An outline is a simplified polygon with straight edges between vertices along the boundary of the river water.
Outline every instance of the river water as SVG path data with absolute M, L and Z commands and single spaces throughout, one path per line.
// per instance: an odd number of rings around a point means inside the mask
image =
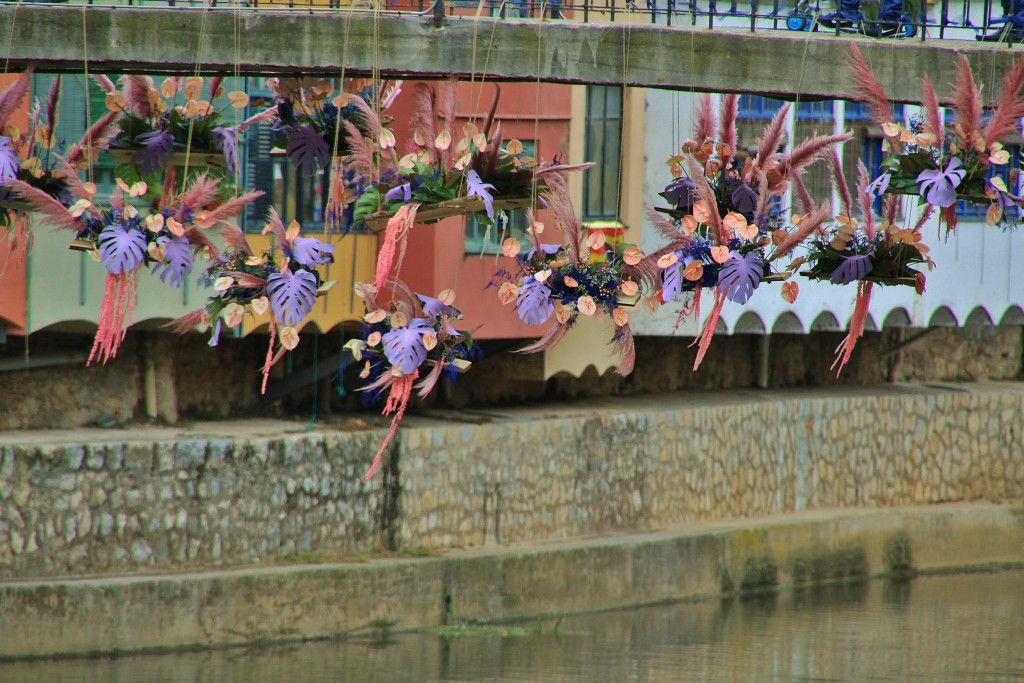
M 0 681 L 24 683 L 164 683 L 483 682 L 520 683 L 661 682 L 799 683 L 822 682 L 977 683 L 1024 682 L 1024 572 L 1003 573 L 925 577 L 897 586 L 878 581 L 753 599 L 707 600 L 566 618 L 521 625 L 498 634 L 476 627 L 444 638 L 435 633 L 390 636 L 385 642 L 366 640 L 321 642 L 272 647 L 101 659 L 0 663 Z

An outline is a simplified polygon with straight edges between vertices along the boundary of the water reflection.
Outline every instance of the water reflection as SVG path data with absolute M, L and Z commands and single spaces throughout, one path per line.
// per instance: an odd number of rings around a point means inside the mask
M 467 636 L 447 640 L 431 634 L 399 635 L 383 646 L 366 641 L 325 642 L 267 648 L 106 659 L 0 664 L 0 680 L 17 682 L 204 683 L 432 682 L 477 681 L 576 683 L 597 681 L 660 682 L 693 681 L 728 682 L 897 681 L 903 683 L 977 683 L 983 681 L 1024 682 L 1024 572 L 935 577 L 898 585 L 874 582 L 725 601 L 702 601 L 563 619 L 558 636 L 548 621 L 542 634 L 508 638 Z

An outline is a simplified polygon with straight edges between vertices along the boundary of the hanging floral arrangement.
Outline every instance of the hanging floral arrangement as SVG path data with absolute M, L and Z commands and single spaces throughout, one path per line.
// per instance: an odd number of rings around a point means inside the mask
M 378 181 L 379 146 L 395 139 L 389 128 L 392 120 L 386 113 L 401 91 L 401 81 L 381 83 L 379 89 L 360 79 L 345 81 L 344 91 L 333 97 L 334 88 L 330 81 L 307 78 L 270 79 L 265 83 L 275 96 L 275 105 L 267 111 L 275 136 L 273 154 L 283 154 L 302 175 L 309 176 L 329 171 L 330 183 L 327 202 L 325 228 L 328 233 L 336 229 L 347 229 L 353 222 L 351 204 L 365 189 Z M 376 103 L 377 111 L 366 99 Z
M 38 99 L 30 113 L 29 126 L 25 131 L 20 131 L 11 122 L 12 117 L 20 108 L 28 95 L 33 70 L 31 66 L 0 94 L 0 227 L 5 227 L 11 261 L 17 262 L 23 259 L 31 245 L 28 205 L 14 195 L 8 186 L 9 181 L 21 181 L 54 198 L 59 198 L 66 190 L 66 185 L 59 173 L 54 171 L 58 158 L 54 134 L 57 118 L 57 107 L 60 95 L 60 76 L 55 79 L 46 101 L 45 110 Z
M 809 243 L 806 259 L 809 269 L 800 273 L 812 279 L 827 281 L 837 285 L 858 284 L 854 311 L 847 334 L 836 349 L 837 357 L 833 366 L 839 373 L 849 360 L 858 339 L 863 335 L 873 286 L 911 286 L 920 294 L 924 293 L 926 278 L 917 268 L 925 264 L 930 270 L 934 265 L 929 256 L 929 249 L 923 241 L 922 229 L 934 212 L 934 207 L 928 204 L 912 228 L 900 228 L 899 221 L 901 206 L 900 197 L 891 194 L 884 197 L 882 205 L 883 221 L 877 222 L 873 208 L 874 196 L 869 188 L 869 174 L 863 163 L 858 161 L 857 204 L 861 213 L 859 221 L 854 215 L 854 205 L 836 155 L 831 165 L 834 184 L 841 199 L 843 213 L 837 217 L 832 229 L 816 231 Z
M 135 180 L 145 177 L 154 183 L 153 174 L 165 173 L 164 185 L 173 191 L 177 168 L 187 166 L 191 168 L 225 167 L 231 172 L 238 171 L 240 163 L 240 136 L 252 121 L 247 121 L 238 126 L 230 126 L 212 101 L 224 95 L 223 77 L 204 78 L 196 76 L 166 78 L 158 89 L 150 76 L 126 75 L 119 78 L 120 89 L 108 78 L 102 75 L 93 77 L 105 94 L 107 111 L 120 117 L 118 133 L 110 143 L 109 151 L 114 160 L 132 168 L 137 176 L 128 179 Z M 226 94 L 231 108 L 241 109 L 248 105 L 250 99 L 244 92 L 234 91 Z
M 492 224 L 502 211 L 532 207 L 536 196 L 542 193 L 551 174 L 589 168 L 589 164 L 566 166 L 556 162 L 541 163 L 527 154 L 518 139 L 504 142 L 499 125 L 495 124 L 494 116 L 500 93 L 497 89 L 489 112 L 479 127 L 471 121 L 463 125 L 461 139 L 455 140 L 456 79 L 451 79 L 442 86 L 439 94 L 425 83 L 416 86 L 417 110 L 410 123 L 412 130 L 411 152 L 399 158 L 395 136 L 387 129 L 379 134 L 375 148 L 379 164 L 373 173 L 365 174 L 374 181 L 361 191 L 354 205 L 354 218 L 376 230 L 385 230 L 378 259 L 375 286 L 381 289 L 389 276 L 398 277 L 409 232 L 415 224 L 434 222 L 450 216 L 472 214 L 486 224 Z M 362 169 L 371 155 L 365 153 L 348 158 L 346 162 Z
M 355 360 L 364 364 L 359 377 L 367 383 L 360 390 L 386 397 L 383 415 L 393 414 L 390 428 L 364 477 L 369 480 L 378 468 L 382 454 L 394 435 L 415 389 L 420 399 L 428 396 L 443 376 L 452 382 L 459 373 L 466 371 L 480 354 L 470 332 L 458 330 L 453 325 L 463 318 L 461 312 L 453 306 L 456 294 L 451 290 L 442 291 L 437 298 L 412 293 L 402 282 L 391 283 L 393 300 L 384 307 L 378 301 L 378 291 L 371 283 L 357 283 L 355 292 L 364 300 L 367 309 L 360 339 L 352 339 L 345 345 Z
M 120 179 L 103 208 L 94 203 L 95 186 L 81 181 L 71 167 L 63 162 L 63 177 L 68 186 L 66 201 L 73 202 L 68 206 L 28 183 L 20 180 L 9 180 L 6 186 L 38 216 L 39 223 L 71 231 L 76 237 L 72 247 L 97 251 L 100 262 L 108 272 L 98 329 L 87 364 L 97 357 L 104 363 L 116 354 L 133 316 L 137 272 L 147 266 L 169 286 L 180 287 L 192 269 L 196 253 L 202 250 L 215 253 L 216 248 L 203 231 L 226 221 L 263 193 L 252 192 L 215 206 L 219 180 L 199 175 L 187 190 L 169 203 L 148 214 L 136 207 L 131 201 L 146 195 L 148 188 L 144 182 L 129 185 Z
M 912 119 L 908 127 L 893 120 L 891 106 L 884 90 L 875 78 L 858 48 L 850 44 L 851 71 L 858 89 L 853 99 L 866 105 L 883 135 L 883 149 L 888 155 L 882 165 L 882 174 L 870 184 L 871 192 L 916 195 L 920 202 L 939 209 L 939 217 L 951 231 L 957 223 L 956 206 L 959 201 L 988 206 L 986 221 L 990 224 L 1019 224 L 1024 201 L 1000 174 L 1000 169 L 1008 169 L 1009 154 L 1004 145 L 1017 129 L 1018 122 L 1024 115 L 1024 59 L 1020 59 L 1004 74 L 1002 94 L 990 115 L 983 121 L 983 102 L 967 59 L 962 55 L 957 56 L 956 81 L 949 99 L 956 119 L 950 124 L 944 123 L 935 91 L 929 78 L 925 76 L 922 81 L 923 100 L 921 104 L 924 117 Z
M 548 177 L 542 199 L 555 218 L 564 238 L 564 244 L 543 244 L 539 237 L 541 226 L 530 217 L 530 248 L 524 253 L 517 238 L 507 238 L 501 247 L 506 256 L 516 258 L 519 270 L 498 286 L 497 295 L 503 305 L 514 304 L 520 320 L 531 326 L 549 325 L 547 332 L 537 341 L 519 350 L 524 353 L 537 352 L 556 346 L 582 317 L 607 314 L 613 323 L 612 343 L 621 357 L 616 374 L 627 375 L 632 371 L 634 363 L 634 345 L 628 310 L 639 299 L 641 271 L 634 267 L 643 256 L 638 248 L 625 245 L 614 251 L 606 247 L 604 234 L 594 233 L 587 237 L 570 199 L 563 174 L 555 173 Z M 604 258 L 591 260 L 591 250 L 605 247 Z
M 711 95 L 703 95 L 698 104 L 694 137 L 682 144 L 681 153 L 667 160 L 675 179 L 662 194 L 673 206 L 656 210 L 671 216 L 671 222 L 651 212 L 651 222 L 669 242 L 638 265 L 649 274 L 654 266 L 656 275 L 649 275 L 655 294 L 644 302 L 652 310 L 692 292 L 692 297 L 682 310 L 677 324 L 685 315 L 699 316 L 702 290 L 714 290 L 713 307 L 699 337 L 694 369 L 698 368 L 708 348 L 725 301 L 746 304 L 762 282 L 788 280 L 795 266 L 779 271 L 774 262 L 791 254 L 794 248 L 822 226 L 832 213 L 828 201 L 816 207 L 801 178 L 807 167 L 818 159 L 827 158 L 836 145 L 852 138 L 852 133 L 812 137 L 785 153 L 780 153 L 790 104 L 785 104 L 765 129 L 756 151 L 749 155 L 737 149 L 736 119 L 739 96 L 724 95 L 717 123 Z M 777 202 L 790 188 L 806 213 L 799 225 L 786 226 L 786 213 Z M 799 289 L 792 283 L 786 282 L 781 295 L 792 303 Z
M 315 237 L 302 237 L 300 224 L 294 220 L 286 229 L 277 211 L 271 206 L 263 233 L 273 235 L 280 252 L 273 246 L 261 253 L 254 253 L 243 232 L 234 226 L 228 226 L 220 232 L 226 248 L 224 252 L 212 251 L 210 264 L 201 281 L 215 290 L 205 306 L 169 324 L 179 335 L 204 325 L 211 328 L 210 346 L 217 346 L 222 329 L 239 327 L 247 314 L 256 317 L 269 312 L 270 317 L 268 350 L 262 371 L 263 375 L 261 393 L 265 392 L 270 369 L 288 351 L 295 349 L 300 341 L 298 331 L 312 311 L 317 298 L 335 283 L 325 281 L 317 268 L 333 262 L 335 246 L 326 244 Z

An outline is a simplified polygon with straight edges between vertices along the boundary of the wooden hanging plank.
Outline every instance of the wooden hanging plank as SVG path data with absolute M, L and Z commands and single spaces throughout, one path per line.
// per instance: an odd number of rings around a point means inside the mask
M 449 217 L 483 212 L 487 209 L 483 200 L 477 196 L 468 196 L 437 203 L 421 205 L 416 215 L 416 223 L 432 223 Z M 493 206 L 495 211 L 506 211 L 533 207 L 533 200 L 529 197 L 494 198 Z M 385 229 L 389 220 L 395 213 L 394 212 L 376 214 L 363 221 L 372 232 L 380 232 Z

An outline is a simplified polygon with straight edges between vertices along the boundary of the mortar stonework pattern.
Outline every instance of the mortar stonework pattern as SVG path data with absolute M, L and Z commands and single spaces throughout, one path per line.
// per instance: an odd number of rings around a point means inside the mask
M 818 508 L 906 506 L 955 501 L 1018 502 L 1024 497 L 1024 387 L 988 384 L 965 391 L 930 389 L 794 398 L 763 393 L 704 406 L 663 403 L 641 410 L 622 409 L 601 414 L 403 428 L 383 473 L 366 485 L 360 478 L 382 432 L 318 433 L 246 440 L 207 439 L 140 444 L 88 444 L 0 448 L 0 577 L 27 577 L 347 558 L 392 538 L 405 548 L 421 546 L 442 548 L 561 539 L 612 531 L 656 528 L 687 521 L 731 519 Z M 384 502 L 398 491 L 398 512 Z

